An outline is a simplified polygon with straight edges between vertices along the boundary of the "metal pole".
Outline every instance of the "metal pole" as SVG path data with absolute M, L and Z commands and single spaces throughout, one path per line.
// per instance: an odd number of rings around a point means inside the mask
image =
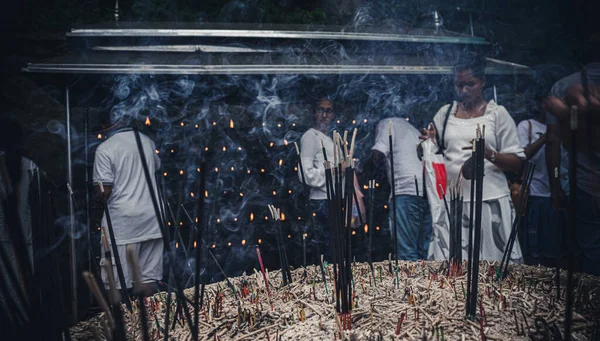
M 92 254 L 90 230 L 90 225 L 91 221 L 90 216 L 90 202 L 89 183 L 90 185 L 89 176 L 89 156 L 88 143 L 89 117 L 89 113 L 90 112 L 86 111 L 84 121 L 84 147 L 85 169 L 85 199 L 86 221 L 86 231 L 88 250 L 88 271 L 93 273 L 92 270 Z M 90 291 L 90 300 L 92 295 Z
M 76 242 L 74 238 L 75 233 L 75 214 L 73 196 L 69 195 L 70 237 L 70 254 L 71 276 L 71 288 L 72 312 L 73 322 L 77 322 L 78 318 L 78 298 L 77 291 L 78 291 L 77 278 Z M 70 185 L 72 182 L 72 158 L 71 154 L 72 150 L 71 124 L 70 105 L 70 91 L 69 86 L 66 86 L 65 93 L 66 122 L 67 138 L 67 181 Z

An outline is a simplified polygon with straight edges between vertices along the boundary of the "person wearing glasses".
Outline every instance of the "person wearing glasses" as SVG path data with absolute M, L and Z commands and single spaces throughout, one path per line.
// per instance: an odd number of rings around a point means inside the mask
M 322 146 L 324 146 L 329 161 L 333 160 L 334 144 L 330 134 L 330 130 L 334 116 L 334 103 L 328 98 L 321 98 L 315 104 L 313 111 L 313 124 L 311 128 L 305 132 L 301 139 L 301 153 L 300 157 L 303 166 L 305 183 L 310 187 L 310 208 L 312 216 L 314 229 L 313 233 L 309 234 L 310 242 L 312 246 L 318 245 L 320 250 L 323 255 L 325 260 L 331 261 L 330 233 L 327 223 L 328 214 L 327 203 L 327 194 L 323 150 Z M 302 175 L 299 170 L 300 181 L 302 181 Z

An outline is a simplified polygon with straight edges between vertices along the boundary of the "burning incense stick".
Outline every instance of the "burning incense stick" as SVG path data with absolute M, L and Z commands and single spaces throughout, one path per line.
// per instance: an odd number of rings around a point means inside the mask
M 196 221 L 196 241 L 195 264 L 195 272 L 194 276 L 195 280 L 194 297 L 194 327 L 198 336 L 199 320 L 199 315 L 200 307 L 203 306 L 203 295 L 199 295 L 199 285 L 202 281 L 202 293 L 204 293 L 205 284 L 201 279 L 200 273 L 201 261 L 201 246 L 200 241 L 203 240 L 204 214 L 204 194 L 206 186 L 206 163 L 202 162 L 200 166 L 200 179 L 196 199 L 196 212 L 197 216 Z
M 394 256 L 396 268 L 398 265 L 398 240 L 397 231 L 396 212 L 395 188 L 396 190 L 395 181 L 394 156 L 393 149 L 393 139 L 392 132 L 393 124 L 390 120 L 388 127 L 389 131 L 389 140 L 391 176 L 391 196 L 393 212 L 391 214 L 393 226 L 394 240 Z
M 119 280 L 121 288 L 121 292 L 126 305 L 129 311 L 132 309 L 127 290 L 127 286 L 125 280 L 122 265 L 118 251 L 116 240 L 109 211 L 107 199 L 105 195 L 104 187 L 101 181 L 99 181 L 98 184 L 101 194 L 101 198 L 104 208 L 105 218 L 107 223 L 110 240 L 110 247 L 112 247 L 112 252 L 114 255 L 115 263 L 117 269 L 117 273 Z
M 423 216 L 421 198 L 419 192 L 419 186 L 416 174 L 414 176 L 414 180 L 418 205 L 419 226 L 417 251 L 421 259 L 425 259 L 424 244 L 424 233 Z
M 567 242 L 568 257 L 567 274 L 567 283 L 566 292 L 567 290 L 565 317 L 565 341 L 571 341 L 571 336 L 574 299 L 573 295 L 574 285 L 575 245 L 575 236 L 577 232 L 576 205 L 577 207 L 577 164 L 578 160 L 577 147 L 578 115 L 578 110 L 576 106 L 572 106 L 570 113 L 570 139 L 571 137 L 569 152 L 569 185 L 570 189 L 568 207 L 568 216 L 570 229 Z M 584 92 L 586 99 L 589 103 L 589 92 L 587 72 L 586 68 L 584 67 L 581 74 Z
M 269 287 L 269 283 L 266 275 L 264 266 L 259 247 L 256 244 L 256 250 L 259 261 L 260 266 L 267 293 L 268 297 L 268 300 L 271 307 L 271 311 L 273 311 L 274 307 L 271 301 L 271 295 Z

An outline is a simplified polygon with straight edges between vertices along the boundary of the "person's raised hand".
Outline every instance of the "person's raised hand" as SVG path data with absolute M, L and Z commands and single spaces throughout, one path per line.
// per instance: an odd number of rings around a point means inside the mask
M 429 123 L 428 127 L 421 130 L 421 134 L 420 139 L 423 140 L 432 139 L 435 144 L 435 140 L 437 133 L 437 132 L 433 123 Z

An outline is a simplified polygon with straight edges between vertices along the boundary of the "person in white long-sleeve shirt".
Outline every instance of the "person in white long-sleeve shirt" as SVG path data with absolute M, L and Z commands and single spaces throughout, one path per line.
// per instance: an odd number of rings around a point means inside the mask
M 521 160 L 526 159 L 518 138 L 516 124 L 505 108 L 492 100 L 488 102 L 483 97 L 483 89 L 485 85 L 485 59 L 480 56 L 464 56 L 454 69 L 454 87 L 460 101 L 445 105 L 438 111 L 429 127 L 423 130 L 423 139 L 432 138 L 443 152 L 448 179 L 453 180 L 457 179 L 463 165 L 472 154 L 470 149 L 471 141 L 475 138 L 477 126 L 485 125 L 485 136 L 486 140 L 483 187 L 481 255 L 481 260 L 501 260 L 511 231 L 511 227 L 515 214 L 511 204 L 510 192 L 507 183 L 507 179 L 504 172 L 518 173 L 521 167 Z M 463 259 L 467 258 L 466 251 L 468 243 L 468 225 L 470 205 L 470 181 L 463 180 L 464 195 L 463 218 Z M 509 258 L 514 261 L 522 262 L 521 247 L 516 242 Z M 434 246 L 442 249 L 448 246 L 446 241 L 440 240 L 434 242 L 445 244 Z
M 327 220 L 328 215 L 327 202 L 327 196 L 323 149 L 323 145 L 329 161 L 333 159 L 334 144 L 332 139 L 329 135 L 329 131 L 332 122 L 335 115 L 333 102 L 327 98 L 323 98 L 317 102 L 313 111 L 313 125 L 301 138 L 301 157 L 304 173 L 304 179 L 310 188 L 310 205 L 314 228 L 310 242 L 313 244 L 318 243 L 325 259 L 331 261 L 330 235 Z M 302 174 L 299 173 L 300 180 L 302 181 Z

